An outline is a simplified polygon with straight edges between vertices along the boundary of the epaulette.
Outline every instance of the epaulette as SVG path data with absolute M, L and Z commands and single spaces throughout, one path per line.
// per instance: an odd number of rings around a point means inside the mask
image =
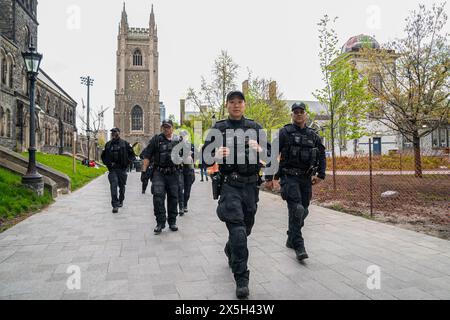
M 255 121 L 251 119 L 245 118 L 245 125 L 244 123 L 245 128 L 256 129 L 254 130 L 258 129 L 258 125 Z
M 288 124 L 284 126 L 284 127 L 288 133 L 293 133 L 297 131 L 297 130 L 293 124 Z
M 219 120 L 221 121 L 217 121 L 214 127 L 215 128 L 219 130 L 219 131 L 223 131 L 227 129 L 228 127 L 227 120 Z

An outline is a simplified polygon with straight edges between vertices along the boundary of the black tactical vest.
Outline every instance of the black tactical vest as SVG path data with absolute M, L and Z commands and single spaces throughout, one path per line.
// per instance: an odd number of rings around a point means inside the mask
M 161 134 L 157 137 L 156 141 L 155 164 L 156 166 L 164 168 L 175 167 L 175 165 L 172 160 L 172 152 L 175 146 L 180 143 L 180 139 L 176 136 L 170 141 Z
M 248 176 L 258 174 L 261 168 L 259 159 L 259 155 L 256 155 L 256 160 L 252 159 L 253 164 L 249 164 L 250 162 L 250 151 L 249 142 L 250 138 L 246 136 L 245 141 L 235 136 L 231 137 L 226 137 L 226 130 L 237 130 L 241 129 L 245 132 L 250 129 L 254 129 L 258 135 L 259 127 L 255 121 L 248 119 L 244 119 L 243 126 L 238 128 L 234 128 L 228 120 L 220 121 L 216 123 L 216 128 L 222 132 L 223 142 L 224 147 L 234 146 L 234 162 L 231 164 L 227 164 L 225 159 L 224 164 L 220 165 L 220 171 L 225 174 L 237 173 L 244 176 Z M 245 150 L 245 164 L 238 164 L 237 158 L 239 150 Z
M 308 169 L 316 165 L 318 158 L 318 149 L 316 148 L 317 136 L 311 128 L 306 128 L 306 132 L 302 133 L 293 125 L 289 125 L 285 126 L 289 138 L 281 148 L 282 159 L 284 167 L 306 169 Z

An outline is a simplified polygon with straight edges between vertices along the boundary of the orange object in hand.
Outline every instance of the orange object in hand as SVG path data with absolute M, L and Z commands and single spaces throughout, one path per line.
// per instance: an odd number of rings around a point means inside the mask
M 219 172 L 219 166 L 216 162 L 213 166 L 209 167 L 208 167 L 207 171 L 208 175 L 212 176 L 214 174 L 218 172 Z

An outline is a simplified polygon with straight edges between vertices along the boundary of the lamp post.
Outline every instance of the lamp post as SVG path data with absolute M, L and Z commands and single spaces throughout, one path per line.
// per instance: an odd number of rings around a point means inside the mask
M 87 87 L 87 127 L 86 131 L 87 139 L 87 152 L 88 164 L 90 161 L 90 132 L 91 134 L 90 125 L 90 87 L 93 86 L 94 79 L 93 79 L 89 76 L 85 77 L 81 77 L 81 84 L 86 85 Z
M 42 54 L 37 53 L 32 43 L 27 52 L 23 52 L 22 55 L 24 59 L 28 77 L 30 84 L 29 98 L 30 100 L 30 108 L 29 112 L 30 116 L 30 135 L 29 156 L 29 160 L 27 172 L 22 178 L 22 184 L 36 192 L 39 196 L 43 196 L 44 185 L 42 176 L 37 172 L 36 165 L 36 139 L 35 102 L 35 85 L 42 57 Z

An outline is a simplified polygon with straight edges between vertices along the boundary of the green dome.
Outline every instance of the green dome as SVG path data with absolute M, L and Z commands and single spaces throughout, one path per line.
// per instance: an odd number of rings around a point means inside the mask
M 345 53 L 353 51 L 357 51 L 362 48 L 365 48 L 380 49 L 380 45 L 379 44 L 373 37 L 361 34 L 361 35 L 356 36 L 352 37 L 347 41 L 343 47 L 341 53 Z

